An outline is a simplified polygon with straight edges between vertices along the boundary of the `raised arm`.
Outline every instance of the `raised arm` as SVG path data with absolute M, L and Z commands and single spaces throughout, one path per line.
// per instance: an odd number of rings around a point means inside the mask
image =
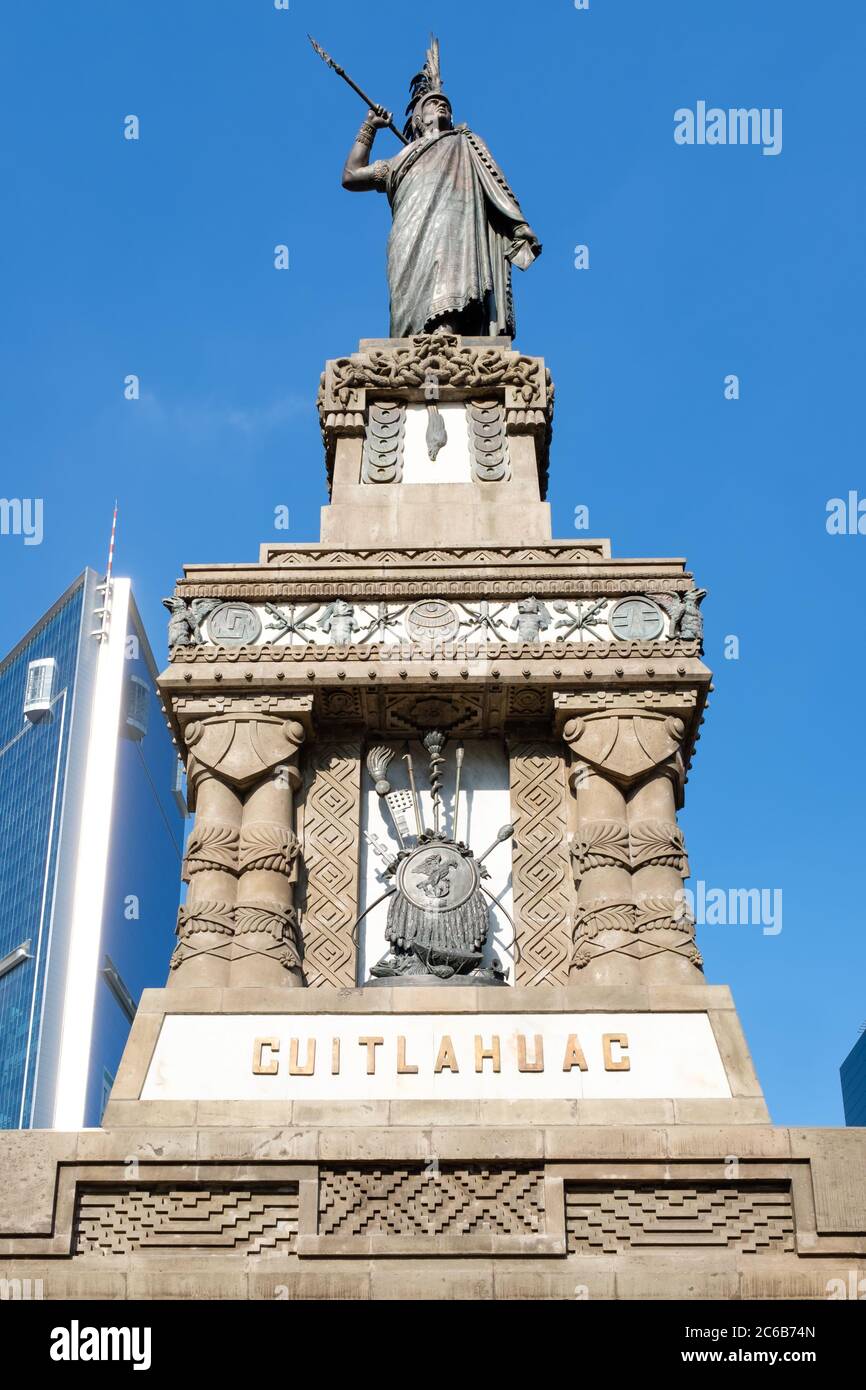
M 377 131 L 389 125 L 392 118 L 390 113 L 380 106 L 369 111 L 357 135 L 347 158 L 342 177 L 342 186 L 351 191 L 366 191 L 381 188 L 381 182 L 377 180 L 370 166 L 370 156 L 374 139 Z

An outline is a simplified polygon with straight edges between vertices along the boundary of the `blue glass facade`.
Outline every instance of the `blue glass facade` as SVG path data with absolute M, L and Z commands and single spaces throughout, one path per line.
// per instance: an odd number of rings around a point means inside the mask
M 846 1126 L 866 1126 L 866 1028 L 840 1068 L 840 1075 Z
M 82 795 L 88 751 L 93 734 L 91 714 L 99 644 L 93 633 L 101 597 L 97 574 L 87 570 L 0 664 L 0 999 L 0 1128 L 52 1125 L 79 841 L 82 830 Z M 184 819 L 174 793 L 176 755 L 155 695 L 156 669 L 133 601 L 129 604 L 125 677 L 136 716 L 128 722 L 126 697 L 120 720 L 110 842 L 107 846 L 106 884 L 84 1124 L 99 1124 L 108 1081 L 114 1075 L 129 1028 L 129 997 L 136 1004 L 144 986 L 164 984 L 173 940 Z M 32 661 L 54 658 L 49 709 L 33 720 L 24 716 L 24 697 Z
M 29 1125 L 38 1057 L 46 977 L 52 952 L 52 919 L 73 718 L 73 708 L 87 587 L 84 575 L 0 666 L 0 841 L 5 849 L 0 867 L 0 960 L 26 943 L 28 957 L 0 978 L 0 1128 L 11 1128 Z M 56 660 L 50 714 L 33 724 L 22 715 L 29 662 L 49 656 Z

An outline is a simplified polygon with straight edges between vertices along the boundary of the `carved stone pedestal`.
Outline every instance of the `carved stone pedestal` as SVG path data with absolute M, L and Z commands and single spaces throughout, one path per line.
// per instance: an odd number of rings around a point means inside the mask
M 785 1130 L 771 1125 L 727 989 L 697 985 L 605 987 L 582 983 L 564 988 L 363 990 L 175 987 L 145 994 L 101 1130 L 75 1134 L 36 1132 L 0 1135 L 0 1279 L 41 1279 L 45 1297 L 484 1299 L 821 1298 L 866 1276 L 866 1130 Z
M 318 401 L 332 501 L 323 511 L 321 543 L 266 543 L 257 563 L 187 566 L 171 604 L 170 663 L 159 682 L 166 715 L 186 764 L 193 826 L 184 863 L 185 898 L 167 987 L 144 996 L 99 1132 L 0 1134 L 0 1278 L 42 1277 L 46 1296 L 373 1298 L 826 1298 L 832 1281 L 866 1276 L 866 1132 L 772 1127 L 728 990 L 707 984 L 682 884 L 690 871 L 678 815 L 711 684 L 701 650 L 700 590 L 681 558 L 617 559 L 605 539 L 552 540 L 545 492 L 554 393 L 542 359 L 516 352 L 509 341 L 435 336 L 371 341 L 327 364 Z M 509 982 L 491 989 L 407 975 L 363 988 L 372 968 L 402 969 L 416 935 L 428 973 L 454 969 L 465 904 L 471 969 Z M 390 910 L 404 887 L 417 913 L 401 938 L 402 907 Z M 411 893 L 399 876 L 420 847 Z M 471 861 L 471 893 L 454 887 Z

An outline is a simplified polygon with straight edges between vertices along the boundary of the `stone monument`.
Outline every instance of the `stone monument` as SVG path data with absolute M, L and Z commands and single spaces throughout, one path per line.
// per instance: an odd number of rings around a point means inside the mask
M 514 347 L 510 265 L 528 266 L 541 247 L 483 142 L 451 121 L 435 41 L 412 91 L 405 151 L 370 165 L 372 135 L 391 115 L 373 106 L 346 163 L 346 186 L 386 190 L 395 211 L 389 262 L 393 335 L 326 362 L 317 399 L 330 497 L 317 543 L 265 543 L 257 563 L 188 565 L 170 600 L 170 663 L 159 681 L 166 715 L 186 764 L 192 825 L 182 871 L 186 889 L 166 985 L 144 993 L 100 1131 L 0 1135 L 0 1277 L 44 1277 L 46 1296 L 593 1298 L 825 1297 L 829 1279 L 866 1274 L 866 1131 L 785 1129 L 772 1126 L 728 988 L 707 983 L 682 885 L 690 870 L 678 817 L 712 679 L 702 657 L 701 591 L 682 558 L 615 558 L 606 539 L 553 540 L 546 494 L 555 394 L 543 359 Z

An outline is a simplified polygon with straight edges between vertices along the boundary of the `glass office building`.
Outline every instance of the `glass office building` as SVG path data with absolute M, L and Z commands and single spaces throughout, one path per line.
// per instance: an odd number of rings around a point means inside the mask
M 866 1025 L 864 1025 L 858 1040 L 842 1064 L 840 1071 L 841 1084 L 846 1125 L 851 1126 L 866 1126 Z
M 112 579 L 108 588 L 92 570 L 86 570 L 0 663 L 0 1128 L 33 1127 L 75 1128 L 98 1124 L 142 988 L 163 983 L 173 939 L 184 819 L 178 779 L 178 760 L 155 694 L 156 668 L 127 579 Z

